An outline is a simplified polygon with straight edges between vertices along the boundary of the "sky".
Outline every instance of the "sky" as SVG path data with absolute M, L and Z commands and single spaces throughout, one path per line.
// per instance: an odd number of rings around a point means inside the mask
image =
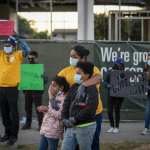
M 78 23 L 78 13 L 76 12 L 53 12 L 52 15 L 52 30 L 59 29 L 77 29 Z M 48 30 L 50 34 L 51 30 L 51 13 L 45 12 L 20 12 L 19 15 L 25 18 L 29 21 L 32 21 L 33 23 L 31 24 L 32 28 L 36 29 L 38 32 Z M 94 13 L 99 14 L 99 13 L 103 13 L 108 14 L 109 11 L 112 10 L 119 10 L 119 7 L 117 6 L 110 6 L 102 5 L 100 6 L 94 6 Z M 121 6 L 121 10 L 140 10 L 142 9 L 138 7 L 128 6 Z M 33 21 L 34 19 L 34 22 Z

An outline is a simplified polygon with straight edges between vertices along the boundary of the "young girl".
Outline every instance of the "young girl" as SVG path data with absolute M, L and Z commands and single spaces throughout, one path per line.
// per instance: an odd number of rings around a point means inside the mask
M 57 150 L 59 139 L 61 139 L 63 135 L 63 126 L 61 117 L 61 113 L 64 100 L 66 94 L 69 88 L 69 86 L 64 77 L 55 77 L 52 81 L 48 91 L 49 95 L 49 106 L 39 106 L 38 109 L 39 112 L 43 112 L 45 114 L 43 120 L 40 132 L 41 136 L 41 138 L 39 150 L 48 150 L 48 146 L 49 148 L 49 150 Z M 50 88 L 52 92 L 50 94 Z

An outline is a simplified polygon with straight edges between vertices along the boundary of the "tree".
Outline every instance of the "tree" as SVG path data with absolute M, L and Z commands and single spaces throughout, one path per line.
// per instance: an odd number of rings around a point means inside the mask
M 95 14 L 94 18 L 95 30 L 95 39 L 98 40 L 107 40 L 108 38 L 108 17 L 104 14 Z
M 18 16 L 18 25 L 19 23 L 18 30 L 20 35 L 23 36 L 30 38 L 39 39 L 46 39 L 50 38 L 49 33 L 48 35 L 48 31 L 36 32 L 36 30 L 32 28 L 31 27 L 30 22 L 28 21 L 24 18 L 20 16 Z
M 18 30 L 20 35 L 27 35 L 25 34 L 30 35 L 31 34 L 32 35 L 34 31 L 30 26 L 29 22 L 24 18 L 19 16 L 18 17 L 18 25 L 19 23 Z

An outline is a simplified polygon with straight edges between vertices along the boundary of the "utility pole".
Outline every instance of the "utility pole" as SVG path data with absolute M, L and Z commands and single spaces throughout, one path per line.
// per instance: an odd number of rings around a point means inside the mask
M 53 10 L 53 0 L 51 0 L 49 1 L 50 5 L 50 31 L 51 35 L 50 38 L 52 41 L 53 36 L 52 38 L 52 29 L 53 31 L 52 27 L 52 23 L 53 15 L 52 16 Z
M 119 35 L 118 33 L 119 37 L 118 39 L 119 39 L 120 42 L 121 38 L 121 0 L 119 0 L 119 18 L 118 19 L 119 23 L 118 21 L 119 29 Z

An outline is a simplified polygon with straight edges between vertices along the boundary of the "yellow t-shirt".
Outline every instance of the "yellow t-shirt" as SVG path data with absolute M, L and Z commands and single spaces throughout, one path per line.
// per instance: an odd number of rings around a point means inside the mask
M 58 76 L 61 76 L 65 78 L 70 85 L 71 86 L 75 83 L 74 76 L 76 72 L 75 67 L 71 66 L 69 66 L 65 68 L 58 73 Z M 99 94 L 99 99 L 98 108 L 97 106 L 96 114 L 99 114 L 103 111 L 103 107 L 102 102 Z M 95 65 L 94 70 L 93 76 L 98 75 L 100 75 L 101 74 L 99 69 L 98 69 Z M 97 88 L 99 92 L 99 86 L 101 85 L 97 85 Z
M 20 64 L 21 64 L 23 60 L 23 56 L 22 51 L 16 51 L 12 53 L 12 54 L 8 56 L 4 51 L 0 50 L 0 87 L 16 87 L 18 84 L 20 80 Z

